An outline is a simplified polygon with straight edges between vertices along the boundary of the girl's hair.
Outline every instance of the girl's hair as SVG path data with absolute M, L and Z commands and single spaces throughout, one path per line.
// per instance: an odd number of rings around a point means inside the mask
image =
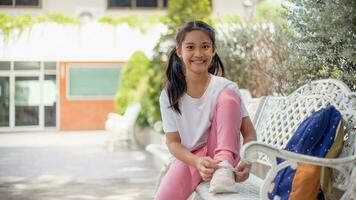
M 184 71 L 183 64 L 181 60 L 176 53 L 176 48 L 173 48 L 169 54 L 169 58 L 168 65 L 166 72 L 166 84 L 165 84 L 171 108 L 172 106 L 175 111 L 181 114 L 179 107 L 179 100 L 184 93 L 187 89 Z M 214 30 L 211 26 L 206 23 L 202 21 L 191 21 L 181 27 L 178 31 L 176 38 L 176 45 L 181 46 L 187 34 L 188 33 L 195 30 L 200 30 L 208 35 L 212 43 L 214 51 L 216 49 L 215 38 L 215 34 Z M 224 67 L 222 62 L 220 58 L 216 52 L 209 67 L 208 72 L 215 75 L 221 73 L 221 76 L 224 76 Z

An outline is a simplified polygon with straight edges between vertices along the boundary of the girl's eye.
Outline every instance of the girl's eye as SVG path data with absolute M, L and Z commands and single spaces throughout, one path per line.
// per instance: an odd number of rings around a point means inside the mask
M 186 46 L 187 49 L 191 50 L 195 47 L 192 46 Z
M 203 45 L 203 48 L 206 49 L 210 48 L 210 45 Z

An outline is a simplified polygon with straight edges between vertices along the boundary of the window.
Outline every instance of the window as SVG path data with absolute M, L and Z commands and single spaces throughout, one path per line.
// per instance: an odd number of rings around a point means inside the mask
M 10 94 L 9 92 L 10 88 L 9 84 L 10 82 L 9 77 L 0 76 L 0 127 L 8 127 L 9 125 L 9 116 L 10 110 L 9 111 Z
M 166 8 L 168 4 L 168 0 L 109 0 L 108 3 L 108 8 Z
M 157 4 L 157 0 L 136 0 L 136 7 L 155 7 L 159 6 Z
M 41 127 L 48 128 L 46 127 L 57 128 L 58 99 L 57 73 L 57 62 L 53 61 L 0 61 L 0 130 L 4 128 L 22 127 L 28 129 L 24 127 L 36 128 Z
M 57 63 L 55 62 L 44 62 L 44 69 L 47 70 L 56 70 L 56 67 Z
M 0 0 L 0 5 L 11 5 L 9 6 L 13 5 L 13 4 L 12 0 Z
M 110 8 L 117 7 L 130 7 L 132 6 L 131 1 L 132 0 L 109 0 L 109 8 L 112 7 Z
M 11 63 L 7 61 L 0 61 L 0 71 L 9 71 L 11 68 Z
M 117 65 L 99 64 L 87 64 L 87 66 L 82 65 L 78 64 L 69 65 L 68 72 L 68 77 L 67 90 L 69 98 L 89 98 L 113 97 L 117 91 L 118 87 L 120 72 L 121 68 Z
M 14 64 L 14 70 L 40 70 L 41 66 L 41 63 L 39 62 L 33 62 L 19 61 L 15 61 Z
M 168 5 L 168 0 L 163 0 L 163 7 L 165 7 L 165 9 Z
M 56 75 L 46 75 L 45 74 L 43 83 L 44 97 L 43 101 L 44 107 L 44 111 L 45 127 L 56 127 L 56 121 L 57 105 L 56 107 L 57 101 L 57 90 L 56 79 Z
M 0 6 L 9 6 L 18 7 L 16 6 L 23 7 L 39 7 L 40 5 L 40 0 L 0 0 Z
M 38 6 L 39 4 L 39 0 L 15 0 L 15 6 Z
M 39 112 L 40 114 L 39 108 L 41 104 L 40 93 L 40 81 L 38 76 L 30 76 L 22 77 L 18 76 L 20 77 L 15 77 L 15 126 L 32 126 L 39 125 Z

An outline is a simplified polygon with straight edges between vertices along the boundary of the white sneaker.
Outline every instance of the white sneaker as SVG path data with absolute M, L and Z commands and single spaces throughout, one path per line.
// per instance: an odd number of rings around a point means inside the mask
M 227 161 L 223 161 L 219 163 L 219 167 L 214 173 L 212 178 L 210 182 L 209 192 L 218 193 L 222 193 L 226 192 L 235 193 L 237 192 L 236 184 L 235 183 L 234 174 L 232 170 L 233 168 Z

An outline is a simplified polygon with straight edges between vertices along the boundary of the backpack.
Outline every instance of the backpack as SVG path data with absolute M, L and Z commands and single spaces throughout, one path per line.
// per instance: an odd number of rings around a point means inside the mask
M 302 122 L 284 149 L 286 150 L 297 153 L 323 158 L 328 157 L 328 158 L 335 157 L 341 152 L 343 146 L 344 126 L 341 114 L 334 106 L 328 106 L 314 113 Z M 298 163 L 297 168 L 286 167 L 278 172 L 272 184 L 272 187 L 269 194 L 269 199 L 274 200 L 301 200 L 299 199 L 308 200 L 324 200 L 324 193 L 329 191 L 331 188 L 330 184 L 331 170 L 328 168 L 307 164 Z M 284 161 L 283 159 L 277 159 L 278 164 Z

